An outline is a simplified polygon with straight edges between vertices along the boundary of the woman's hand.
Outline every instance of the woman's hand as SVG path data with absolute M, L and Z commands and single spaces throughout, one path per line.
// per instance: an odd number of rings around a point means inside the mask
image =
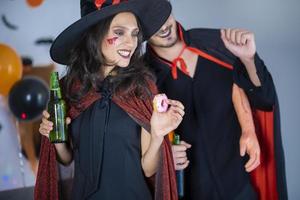
M 69 143 L 55 143 L 54 145 L 56 149 L 57 156 L 57 160 L 64 165 L 69 165 L 72 161 L 73 157 L 71 147 Z M 50 116 L 50 114 L 46 111 L 44 109 L 43 114 L 42 122 L 40 125 L 39 131 L 41 134 L 42 135 L 47 137 L 48 139 L 50 131 L 53 129 L 53 124 L 52 122 L 48 120 Z M 68 116 L 66 119 L 66 123 L 67 125 L 71 123 L 71 120 Z M 71 140 L 70 141 L 71 143 Z
M 43 112 L 42 124 L 41 122 L 39 130 L 40 133 L 48 138 L 49 138 L 49 134 L 50 132 L 53 128 L 53 124 L 52 122 L 48 120 L 50 116 L 50 115 L 45 109 Z M 71 123 L 71 120 L 68 116 L 66 119 L 66 123 L 67 125 Z
M 170 132 L 177 128 L 178 126 L 181 122 L 185 113 L 184 112 L 184 107 L 182 103 L 178 101 L 169 99 L 165 101 L 168 103 L 169 107 L 167 111 L 165 112 L 161 112 L 153 111 L 153 112 L 150 123 L 151 125 L 151 133 L 153 137 L 163 138 L 166 135 Z
M 182 120 L 184 113 L 184 107 L 181 102 L 173 100 L 168 100 L 165 96 L 157 102 L 159 104 L 168 109 L 164 113 L 165 109 L 154 109 L 150 122 L 151 128 L 151 135 L 144 129 L 142 129 L 141 143 L 142 149 L 142 160 L 141 158 L 142 167 L 146 177 L 151 177 L 157 170 L 158 165 L 160 156 L 159 151 L 165 135 L 177 128 Z M 165 107 L 164 103 L 167 103 L 166 107 Z M 157 95 L 158 96 L 162 97 L 161 95 Z M 161 112 L 156 111 L 160 110 Z

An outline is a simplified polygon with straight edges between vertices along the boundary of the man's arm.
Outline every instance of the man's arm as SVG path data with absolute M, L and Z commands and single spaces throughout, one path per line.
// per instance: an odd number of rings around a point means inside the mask
M 263 62 L 259 57 L 256 51 L 256 46 L 253 32 L 241 29 L 222 29 L 221 32 L 221 38 L 225 46 L 232 54 L 238 58 L 234 64 L 234 80 L 240 87 L 244 89 L 252 105 L 257 108 L 265 110 L 272 110 L 275 100 L 275 89 L 273 81 L 271 76 Z

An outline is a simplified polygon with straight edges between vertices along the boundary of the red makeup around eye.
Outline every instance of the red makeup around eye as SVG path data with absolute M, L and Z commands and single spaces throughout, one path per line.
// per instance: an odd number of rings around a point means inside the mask
M 111 38 L 108 38 L 107 40 L 108 44 L 112 45 L 112 44 L 116 43 L 115 42 L 118 38 L 119 37 L 115 37 Z

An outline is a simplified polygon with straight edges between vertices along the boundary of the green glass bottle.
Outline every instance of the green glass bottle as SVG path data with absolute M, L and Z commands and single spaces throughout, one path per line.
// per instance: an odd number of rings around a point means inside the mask
M 50 115 L 50 119 L 49 120 L 53 122 L 53 128 L 50 132 L 49 134 L 49 138 L 51 143 L 63 143 L 67 141 L 68 139 L 67 135 L 66 116 L 66 106 L 65 102 L 62 98 L 61 91 L 61 89 L 59 85 L 58 72 L 53 72 L 51 73 L 50 82 L 50 98 L 48 104 L 48 111 Z

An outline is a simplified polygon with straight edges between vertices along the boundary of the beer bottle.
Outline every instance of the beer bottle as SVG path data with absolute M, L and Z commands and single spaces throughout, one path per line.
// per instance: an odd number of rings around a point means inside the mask
M 184 170 L 177 170 L 176 172 L 177 188 L 178 194 L 178 198 L 181 199 L 184 197 Z M 180 143 L 180 135 L 174 133 L 173 144 L 175 145 L 179 145 Z
M 66 106 L 65 102 L 62 98 L 61 91 L 61 89 L 59 85 L 58 72 L 53 72 L 51 73 L 50 82 L 50 98 L 48 104 L 48 111 L 50 115 L 50 122 L 51 120 L 53 124 L 53 128 L 50 132 L 49 135 L 49 139 L 51 143 L 63 143 L 67 141 L 67 136 L 66 115 Z

